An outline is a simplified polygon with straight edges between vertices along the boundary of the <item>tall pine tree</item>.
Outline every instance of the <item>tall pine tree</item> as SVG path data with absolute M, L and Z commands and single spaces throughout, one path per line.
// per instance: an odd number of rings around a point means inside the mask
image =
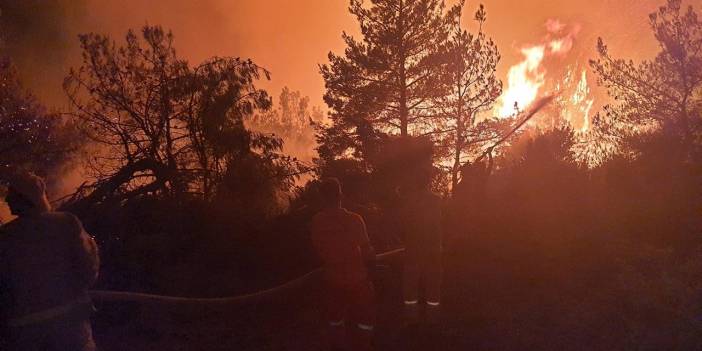
M 443 134 L 441 140 L 451 164 L 450 169 L 452 188 L 456 188 L 462 166 L 467 162 L 469 157 L 482 150 L 484 143 L 489 142 L 499 134 L 494 129 L 489 120 L 485 123 L 477 124 L 476 118 L 478 114 L 490 110 L 502 92 L 502 83 L 496 76 L 496 69 L 500 56 L 496 44 L 483 32 L 482 28 L 487 16 L 484 6 L 480 5 L 474 18 L 480 25 L 477 34 L 470 33 L 457 24 L 446 46 L 447 66 L 442 72 L 446 76 L 441 80 L 446 82 L 448 93 L 437 100 L 437 105 L 445 119 L 445 129 L 447 133 Z M 459 6 L 463 7 L 465 1 L 460 1 Z
M 389 134 L 405 136 L 431 131 L 434 127 L 435 109 L 432 103 L 438 97 L 445 93 L 440 72 L 445 63 L 445 56 L 440 53 L 457 18 L 458 5 L 447 11 L 444 2 L 440 0 L 370 0 L 370 7 L 362 0 L 351 0 L 349 10 L 358 20 L 363 38 L 359 41 L 347 34 L 342 34 L 347 46 L 343 56 L 329 53 L 329 64 L 321 65 L 320 70 L 326 85 L 325 101 L 331 109 L 332 126 L 323 130 L 320 136 L 320 153 L 322 158 L 335 156 L 352 151 L 359 157 L 383 135 Z

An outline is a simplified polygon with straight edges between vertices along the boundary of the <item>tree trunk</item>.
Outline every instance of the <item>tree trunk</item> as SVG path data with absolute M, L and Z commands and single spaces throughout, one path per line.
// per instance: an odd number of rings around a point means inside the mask
M 401 0 L 399 5 L 398 24 L 398 29 L 399 37 L 397 38 L 399 46 L 399 80 L 398 88 L 400 89 L 399 94 L 399 108 L 400 130 L 400 135 L 404 137 L 408 136 L 409 113 L 407 103 L 407 81 L 405 63 L 406 65 L 406 55 L 404 45 L 404 5 L 402 0 Z
M 399 111 L 400 117 L 399 115 L 400 121 L 400 133 L 403 138 L 409 135 L 408 130 L 408 112 L 406 94 L 406 89 L 402 86 L 400 93 L 400 100 L 399 104 L 400 106 Z M 401 70 L 404 71 L 404 69 Z
M 452 185 L 451 192 L 453 193 L 458 183 L 458 178 L 460 170 L 461 165 L 460 158 L 463 146 L 463 124 L 459 117 L 459 119 L 457 122 L 454 149 L 454 163 L 452 169 Z
M 451 173 L 452 179 L 452 185 L 451 192 L 454 193 L 458 183 L 461 164 L 460 159 L 462 151 L 464 146 L 463 141 L 464 137 L 463 133 L 465 129 L 465 123 L 463 107 L 464 103 L 462 76 L 460 72 L 463 72 L 462 60 L 459 73 L 456 77 L 456 91 L 458 98 L 456 108 L 456 131 L 454 147 L 454 162 Z M 472 126 L 472 122 L 470 120 L 468 125 Z

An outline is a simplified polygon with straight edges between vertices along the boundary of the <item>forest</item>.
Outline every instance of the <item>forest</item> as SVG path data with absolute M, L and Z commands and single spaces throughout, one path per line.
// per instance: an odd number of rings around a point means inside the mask
M 64 107 L 48 106 L 24 85 L 15 61 L 18 27 L 0 17 L 0 167 L 21 167 L 45 178 L 54 207 L 75 214 L 98 243 L 101 259 L 100 276 L 94 289 L 197 299 L 222 298 L 251 294 L 285 284 L 321 266 L 310 239 L 310 220 L 322 207 L 318 186 L 320 179 L 336 177 L 343 187 L 344 207 L 363 216 L 374 249 L 380 253 L 403 247 L 400 191 L 427 164 L 432 170 L 432 190 L 442 198 L 444 320 L 440 334 L 403 344 L 394 317 L 400 308 L 398 262 L 390 262 L 374 271 L 380 317 L 374 344 L 381 350 L 693 350 L 702 345 L 702 27 L 699 4 L 687 5 L 683 0 L 659 0 L 658 10 L 650 14 L 648 35 L 656 40 L 656 56 L 635 59 L 610 51 L 606 38 L 599 38 L 586 67 L 608 101 L 595 108 L 578 94 L 578 70 L 568 84 L 518 93 L 497 73 L 504 48 L 492 39 L 488 24 L 495 15 L 487 6 L 461 1 L 448 5 L 439 0 L 349 0 L 348 12 L 360 29 L 360 35 L 342 33 L 343 50 L 332 50 L 316 69 L 324 84 L 323 106 L 292 87 L 276 92 L 262 88 L 276 75 L 253 59 L 218 55 L 196 62 L 179 56 L 176 33 L 155 23 L 124 30 L 122 37 L 87 32 L 74 39 L 80 47 L 80 61 L 63 76 Z M 322 331 L 316 285 L 285 290 L 269 300 L 236 306 L 179 308 L 108 300 L 98 303 L 93 325 L 100 350 L 165 350 L 319 350 L 316 338 Z M 555 40 L 541 47 L 541 55 L 558 55 L 570 42 L 566 30 L 552 23 Z M 585 122 L 573 123 L 572 113 L 587 110 Z M 14 7 L 0 2 L 4 18 Z

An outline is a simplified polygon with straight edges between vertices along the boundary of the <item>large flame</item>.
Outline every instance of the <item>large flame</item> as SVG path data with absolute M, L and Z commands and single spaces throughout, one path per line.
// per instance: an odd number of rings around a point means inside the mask
M 498 115 L 501 117 L 507 117 L 515 114 L 515 104 L 518 109 L 522 109 L 530 105 L 537 98 L 539 91 L 544 84 L 545 73 L 540 68 L 545 52 L 545 46 L 534 46 L 521 49 L 521 51 L 524 56 L 524 60 L 518 64 L 510 68 L 508 74 L 508 87 L 504 92 L 501 99 L 501 104 L 498 108 Z
M 509 69 L 507 79 L 507 86 L 496 109 L 498 117 L 508 117 L 513 115 L 517 112 L 528 108 L 535 100 L 543 95 L 542 88 L 544 87 L 547 70 L 543 63 L 546 58 L 553 56 L 566 56 L 574 46 L 574 39 L 580 29 L 576 24 L 566 32 L 568 26 L 557 20 L 548 20 L 545 25 L 548 33 L 541 44 L 523 47 L 521 51 L 524 59 Z

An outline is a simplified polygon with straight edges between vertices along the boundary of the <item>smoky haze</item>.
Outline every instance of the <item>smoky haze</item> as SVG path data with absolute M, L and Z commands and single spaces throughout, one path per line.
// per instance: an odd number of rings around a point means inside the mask
M 80 63 L 77 34 L 87 32 L 108 33 L 119 42 L 129 28 L 137 29 L 146 24 L 157 24 L 174 31 L 176 47 L 180 55 L 196 63 L 210 56 L 236 56 L 249 58 L 273 72 L 272 82 L 263 84 L 274 97 L 286 86 L 310 96 L 312 105 L 322 105 L 323 84 L 317 65 L 325 62 L 328 51 L 339 53 L 343 51 L 342 30 L 358 36 L 358 25 L 347 10 L 348 0 L 259 1 L 193 0 L 144 1 L 132 0 L 0 0 L 0 24 L 5 43 L 2 49 L 15 59 L 26 85 L 50 105 L 59 106 L 64 104 L 61 82 L 69 67 Z M 617 55 L 628 55 L 635 58 L 649 56 L 654 48 L 651 34 L 647 30 L 647 14 L 663 4 L 664 0 L 610 0 L 576 1 L 543 0 L 521 1 L 484 0 L 488 13 L 487 32 L 496 40 L 503 57 L 498 73 L 503 77 L 509 67 L 520 60 L 519 47 L 536 42 L 544 35 L 543 24 L 549 19 L 558 19 L 566 23 L 579 23 L 584 28 L 575 45 L 581 61 L 591 57 L 597 36 L 606 38 Z M 468 2 L 463 22 L 472 27 L 472 14 L 478 2 Z
M 356 25 L 346 11 L 347 1 L 309 0 L 300 2 L 282 1 L 264 2 L 212 0 L 193 1 L 183 0 L 156 1 L 72 0 L 34 0 L 26 1 L 0 0 L 3 37 L 8 37 L 4 50 L 14 59 L 20 70 L 24 81 L 43 100 L 52 105 L 63 105 L 61 83 L 69 67 L 78 65 L 80 58 L 77 34 L 87 32 L 108 33 L 119 43 L 129 28 L 138 29 L 147 24 L 157 24 L 173 31 L 179 55 L 195 63 L 212 56 L 233 56 L 250 58 L 272 72 L 272 82 L 262 84 L 276 97 L 285 85 L 311 96 L 315 105 L 320 105 L 323 83 L 318 74 L 317 64 L 325 61 L 328 50 L 339 51 L 343 46 L 340 36 L 343 29 L 355 29 Z
M 80 28 L 75 25 L 87 17 L 86 0 L 21 0 L 0 0 L 0 53 L 12 57 L 19 70 L 21 78 L 25 85 L 47 102 L 55 103 L 59 101 L 63 95 L 61 91 L 61 81 L 67 72 L 69 59 L 77 53 L 75 35 Z

